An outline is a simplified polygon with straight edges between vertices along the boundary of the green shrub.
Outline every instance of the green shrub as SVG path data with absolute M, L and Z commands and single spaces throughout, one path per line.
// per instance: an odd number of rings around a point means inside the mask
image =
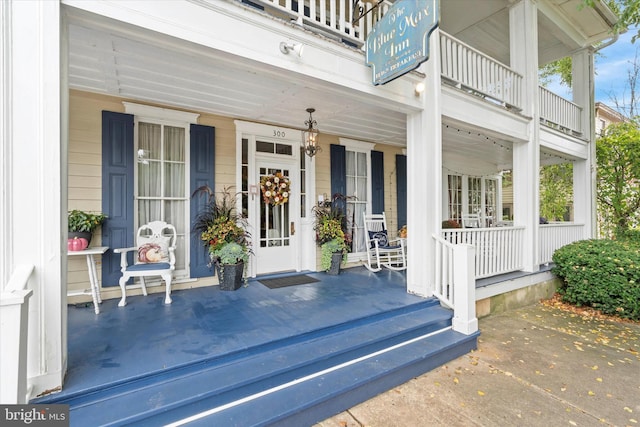
M 633 245 L 640 247 L 640 229 L 631 229 L 623 232 L 616 236 L 617 239 L 623 241 L 627 242 Z
M 558 249 L 553 256 L 554 267 L 553 272 L 564 281 L 559 291 L 564 301 L 579 306 L 590 306 L 606 314 L 637 320 L 640 320 L 640 246 L 624 241 L 598 240 L 593 239 L 575 242 Z

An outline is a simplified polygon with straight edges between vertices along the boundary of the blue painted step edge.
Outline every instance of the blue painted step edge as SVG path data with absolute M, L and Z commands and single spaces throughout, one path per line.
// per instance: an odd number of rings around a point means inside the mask
M 468 336 L 449 330 L 430 337 L 338 370 L 282 389 L 215 412 L 218 407 L 206 399 L 166 413 L 159 413 L 149 418 L 135 421 L 135 426 L 149 426 L 178 421 L 202 412 L 212 411 L 212 414 L 190 422 L 189 426 L 206 426 L 217 425 L 250 427 L 275 425 L 279 427 L 311 425 L 330 417 L 463 355 L 477 348 L 478 333 Z
M 72 416 L 81 418 L 93 424 L 109 424 L 114 408 L 120 417 L 141 417 L 155 411 L 166 410 L 200 400 L 205 396 L 217 396 L 221 404 L 276 385 L 344 362 L 415 337 L 450 326 L 452 317 L 449 311 L 435 306 L 424 312 L 406 313 L 384 321 L 362 325 L 358 327 L 293 345 L 236 360 L 224 365 L 215 366 L 160 382 L 150 381 L 144 384 L 140 382 L 134 386 L 83 397 L 79 397 L 72 401 Z M 159 395 L 164 403 L 161 409 L 158 403 Z

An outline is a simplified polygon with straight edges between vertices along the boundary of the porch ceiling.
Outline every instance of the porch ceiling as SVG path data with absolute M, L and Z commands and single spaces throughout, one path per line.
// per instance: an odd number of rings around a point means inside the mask
M 301 129 L 308 118 L 307 107 L 316 108 L 313 118 L 317 121 L 320 132 L 355 139 L 402 146 L 406 146 L 406 114 L 367 100 L 366 96 L 329 83 L 301 78 L 295 73 L 190 43 L 67 7 L 66 15 L 69 32 L 69 88 L 194 111 L 215 114 L 245 120 Z
M 512 168 L 513 156 L 513 144 L 494 135 L 463 127 L 455 123 L 443 124 L 442 132 L 443 144 L 442 152 L 444 169 L 447 173 L 472 175 L 477 176 L 493 175 L 503 170 L 508 170 Z
M 305 108 L 312 107 L 321 132 L 355 139 L 406 147 L 406 114 L 354 90 L 328 82 L 302 78 L 295 72 L 179 40 L 66 6 L 64 15 L 68 26 L 69 41 L 68 54 L 68 80 L 69 88 L 183 109 L 232 117 L 239 119 L 302 129 L 308 116 Z M 469 3 L 464 1 L 442 2 L 442 29 L 466 41 L 508 65 L 508 0 L 485 0 L 481 3 L 474 2 L 474 15 L 463 12 Z M 481 136 L 468 140 L 464 138 L 448 138 L 445 131 L 444 159 L 463 157 L 475 159 L 484 171 L 495 165 L 511 165 L 511 151 L 500 148 L 509 144 L 496 143 Z M 604 18 L 591 9 L 576 20 L 591 30 L 583 35 L 584 39 L 602 34 Z M 575 35 L 571 40 L 548 36 L 548 40 L 541 36 L 541 52 L 568 52 L 575 48 Z M 567 15 L 581 0 L 555 1 L 546 4 L 550 10 Z M 545 18 L 539 20 L 541 35 L 556 35 L 558 22 Z M 484 40 L 487 46 L 476 46 Z

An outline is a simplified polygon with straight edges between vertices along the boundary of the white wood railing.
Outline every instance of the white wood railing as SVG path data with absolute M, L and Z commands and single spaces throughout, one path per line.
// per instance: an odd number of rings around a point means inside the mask
M 476 317 L 475 302 L 474 251 L 473 246 L 461 244 L 453 245 L 436 235 L 432 235 L 435 241 L 434 272 L 434 288 L 433 295 L 439 299 L 442 304 L 452 309 L 454 313 L 452 321 L 452 327 L 455 331 L 469 335 L 478 331 L 478 322 Z
M 386 12 L 392 4 L 387 0 L 383 0 L 375 8 L 376 2 L 359 0 L 354 8 L 352 0 L 252 0 L 252 2 L 278 12 L 283 13 L 295 20 L 298 24 L 311 26 L 332 36 L 337 36 L 354 44 L 359 47 L 363 46 L 367 36 L 375 24 Z M 357 19 L 361 14 L 363 18 Z
M 539 90 L 539 109 L 540 119 L 543 124 L 567 133 L 572 133 L 578 135 L 582 135 L 583 131 L 581 120 L 582 108 L 576 104 L 557 95 L 540 85 Z
M 469 244 L 475 248 L 475 278 L 479 279 L 522 269 L 524 265 L 523 256 L 523 247 L 524 227 L 498 227 L 494 228 L 464 229 L 442 229 L 442 237 L 445 241 L 455 244 Z
M 454 308 L 454 289 L 453 282 L 455 258 L 454 255 L 454 245 L 434 235 L 435 245 L 435 253 L 434 282 L 435 286 L 434 295 L 445 305 L 450 308 Z
M 33 265 L 18 265 L 0 295 L 0 322 L 2 329 L 0 336 L 0 345 L 3 353 L 0 359 L 0 402 L 4 404 L 24 404 L 28 403 L 27 392 L 27 346 L 28 320 L 28 303 L 33 291 L 26 288 L 34 269 Z
M 440 30 L 441 70 L 441 75 L 457 87 L 467 90 L 507 107 L 518 109 L 522 109 L 522 76 L 503 64 L 445 33 Z
M 572 223 L 555 223 L 540 225 L 539 232 L 539 256 L 538 263 L 543 264 L 552 262 L 552 256 L 555 251 L 563 246 L 576 241 L 584 239 L 584 225 Z

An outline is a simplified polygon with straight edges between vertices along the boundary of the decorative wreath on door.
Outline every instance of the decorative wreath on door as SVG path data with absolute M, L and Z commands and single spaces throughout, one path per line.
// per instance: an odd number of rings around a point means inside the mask
M 274 173 L 276 174 L 263 176 L 260 183 L 263 199 L 266 204 L 276 205 L 280 205 L 288 202 L 290 191 L 290 179 L 282 174 L 281 172 Z

